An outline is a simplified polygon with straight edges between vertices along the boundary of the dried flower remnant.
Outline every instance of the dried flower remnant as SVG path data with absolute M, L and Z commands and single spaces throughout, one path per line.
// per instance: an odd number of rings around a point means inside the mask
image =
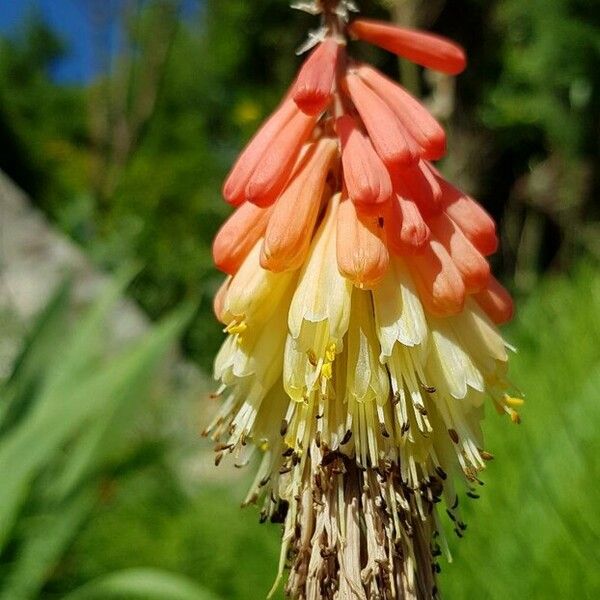
M 246 147 L 224 183 L 223 197 L 237 208 L 218 234 L 213 247 L 216 265 L 228 275 L 215 300 L 215 312 L 228 334 L 214 364 L 221 406 L 206 432 L 216 442 L 217 462 L 227 453 L 241 466 L 256 452 L 263 458 L 245 503 L 261 503 L 261 519 L 283 523 L 283 540 L 277 584 L 288 567 L 287 596 L 299 600 L 431 599 L 437 596 L 437 561 L 445 542 L 441 503 L 445 504 L 450 525 L 460 537 L 465 528 L 459 508 L 460 485 L 471 498 L 490 453 L 485 451 L 480 429 L 485 399 L 517 423 L 519 400 L 509 394 L 507 346 L 495 326 L 512 318 L 511 297 L 492 276 L 486 257 L 498 248 L 494 222 L 479 204 L 445 180 L 431 162 L 442 157 L 447 146 L 443 128 L 415 97 L 369 65 L 357 63 L 348 56 L 346 40 L 356 38 L 373 43 L 427 67 L 455 75 L 466 67 L 465 53 L 456 44 L 436 36 L 363 19 L 349 20 L 356 7 L 348 0 L 301 2 L 294 7 L 321 15 L 322 27 L 311 34 L 305 48 L 311 50 L 286 98 Z

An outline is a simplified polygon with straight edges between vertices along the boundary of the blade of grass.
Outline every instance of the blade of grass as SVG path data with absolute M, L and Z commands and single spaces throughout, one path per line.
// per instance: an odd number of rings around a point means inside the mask
M 63 387 L 79 375 L 87 370 L 96 366 L 101 350 L 105 343 L 105 333 L 107 317 L 114 306 L 135 274 L 135 270 L 131 267 L 126 267 L 109 281 L 99 298 L 87 311 L 78 323 L 72 335 L 64 346 L 55 348 L 59 367 L 51 371 L 46 384 L 47 389 Z
M 135 387 L 131 387 L 128 394 L 123 396 L 115 395 L 107 400 L 103 410 L 79 439 L 71 450 L 68 461 L 52 489 L 52 494 L 58 497 L 66 496 L 76 487 L 79 481 L 102 462 L 108 450 L 112 447 L 113 443 L 122 433 L 124 428 L 129 425 L 131 416 L 138 404 L 148 392 L 148 388 L 152 378 L 147 376 Z M 158 326 L 153 334 L 160 335 L 161 329 L 165 331 L 165 343 L 168 347 L 174 342 L 190 319 L 193 311 L 192 307 L 184 306 L 173 315 Z
M 151 600 L 217 600 L 216 596 L 199 587 L 196 583 L 182 576 L 154 569 L 129 569 L 100 578 L 89 583 L 64 597 L 63 600 L 108 600 L 112 599 Z
M 101 414 L 103 407 L 114 398 L 128 397 L 131 391 L 144 384 L 160 359 L 174 340 L 181 329 L 183 322 L 181 315 L 176 315 L 158 327 L 121 355 L 111 360 L 109 364 L 101 370 L 79 380 L 69 380 L 59 379 L 46 389 L 29 418 L 6 437 L 0 446 L 0 479 L 2 483 L 2 493 L 0 497 L 0 550 L 4 546 L 24 495 L 34 476 L 61 448 L 66 441 L 75 434 L 86 421 Z M 57 384 L 62 380 L 63 388 Z
M 56 355 L 56 346 L 64 339 L 67 320 L 67 312 L 71 290 L 71 282 L 67 280 L 57 288 L 49 302 L 37 317 L 20 353 L 15 361 L 11 374 L 7 380 L 0 388 L 0 436 L 21 419 L 31 405 L 32 398 L 44 375 L 50 367 Z

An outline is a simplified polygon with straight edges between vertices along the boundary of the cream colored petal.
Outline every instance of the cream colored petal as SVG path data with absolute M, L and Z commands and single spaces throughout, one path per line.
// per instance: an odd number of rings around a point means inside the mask
M 408 271 L 400 258 L 393 255 L 390 259 L 390 268 L 381 283 L 372 291 L 374 304 L 377 333 L 381 346 L 381 360 L 385 361 L 391 356 L 394 345 L 397 342 L 411 347 L 426 342 L 428 330 L 422 306 L 417 295 Z
M 347 331 L 350 312 L 350 296 L 352 285 L 338 272 L 336 258 L 336 216 L 340 199 L 339 193 L 331 199 L 324 219 L 313 242 L 308 260 L 301 273 L 296 291 L 291 304 L 288 323 L 291 336 L 298 341 L 299 348 L 304 351 L 311 351 L 320 356 L 332 342 L 340 350 L 343 337 Z
M 262 238 L 254 246 L 237 273 L 232 279 L 224 301 L 225 314 L 233 322 L 242 323 L 246 326 L 252 326 L 264 323 L 271 317 L 289 288 L 295 282 L 296 272 L 273 273 L 260 267 L 260 254 L 262 242 Z
M 455 398 L 460 399 L 465 398 L 469 386 L 478 391 L 484 391 L 485 387 L 484 380 L 482 375 L 458 340 L 447 320 L 430 318 L 432 344 L 427 366 L 428 374 L 434 386 L 439 386 L 443 381 L 449 394 Z
M 475 361 L 483 367 L 487 372 L 493 372 L 496 368 L 497 361 L 505 363 L 508 359 L 505 342 L 497 328 L 482 310 L 477 303 L 470 299 L 466 303 L 464 312 L 450 319 L 454 330 L 456 334 Z
M 347 394 L 360 402 L 375 400 L 378 404 L 383 405 L 388 401 L 390 392 L 388 372 L 378 359 L 379 347 L 376 333 L 370 292 L 355 289 L 352 296 L 352 307 L 347 344 L 348 359 L 347 380 Z

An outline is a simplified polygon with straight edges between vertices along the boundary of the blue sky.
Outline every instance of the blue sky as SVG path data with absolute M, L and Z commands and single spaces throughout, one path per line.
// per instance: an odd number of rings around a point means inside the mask
M 107 49 L 117 47 L 119 33 L 116 24 L 115 16 L 124 0 L 44 0 L 0 0 L 0 34 L 12 36 L 17 35 L 28 18 L 37 12 L 67 43 L 69 50 L 68 55 L 53 66 L 52 74 L 55 79 L 62 82 L 86 82 L 97 73 L 99 66 L 95 57 L 93 38 L 94 30 L 96 36 L 101 35 L 101 43 Z M 93 6 L 102 6 L 102 18 L 105 26 L 99 31 L 91 26 L 93 11 Z M 194 14 L 202 0 L 184 0 L 184 14 L 190 15 Z

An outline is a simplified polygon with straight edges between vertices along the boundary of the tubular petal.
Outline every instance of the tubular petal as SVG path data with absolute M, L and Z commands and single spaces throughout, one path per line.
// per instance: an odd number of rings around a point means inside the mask
M 381 346 L 381 352 L 382 360 L 390 357 L 394 346 L 397 342 L 410 347 L 422 344 L 427 338 L 428 330 L 422 306 L 406 267 L 400 258 L 392 256 L 390 260 L 390 266 L 383 280 L 372 292 L 377 330 Z
M 442 127 L 423 105 L 403 88 L 386 77 L 373 67 L 366 65 L 361 65 L 358 70 L 359 76 L 382 98 L 387 102 L 403 125 L 423 150 L 422 157 L 429 160 L 437 160 L 445 154 L 446 146 L 446 136 Z
M 299 108 L 308 115 L 317 115 L 329 104 L 334 80 L 339 49 L 339 43 L 331 37 L 319 44 L 302 66 L 293 89 L 292 96 Z
M 240 334 L 244 333 L 248 326 L 256 327 L 257 323 L 266 323 L 293 280 L 294 273 L 273 273 L 262 268 L 259 263 L 259 256 L 262 241 L 258 241 L 255 245 L 237 273 L 232 279 L 225 297 L 224 308 L 224 315 L 229 319 L 228 324 L 231 331 Z
M 391 249 L 398 254 L 412 253 L 423 248 L 430 238 L 430 229 L 424 221 L 416 204 L 412 200 L 398 196 L 391 202 L 385 217 L 385 228 L 387 241 Z
M 214 239 L 212 249 L 214 262 L 218 269 L 230 275 L 234 275 L 252 248 L 265 232 L 271 212 L 271 208 L 261 208 L 249 202 L 245 202 L 235 211 L 223 225 Z
M 231 277 L 229 275 L 223 282 L 215 295 L 213 302 L 213 310 L 216 317 L 219 322 L 223 324 L 227 324 L 228 320 L 225 309 L 225 298 L 231 281 Z
M 389 395 L 389 381 L 386 369 L 379 361 L 379 346 L 373 313 L 373 306 L 370 293 L 359 290 L 354 290 L 352 296 L 352 309 L 348 335 L 348 353 L 346 391 L 346 396 L 350 401 L 365 402 L 375 402 L 382 405 L 387 403 Z
M 336 227 L 340 195 L 336 194 L 330 201 L 327 212 L 312 243 L 308 259 L 303 268 L 299 278 L 298 286 L 292 300 L 288 321 L 290 334 L 298 343 L 302 351 L 312 350 L 321 351 L 330 343 L 340 345 L 347 330 L 350 308 L 351 283 L 339 273 L 335 259 Z
M 240 155 L 227 177 L 223 187 L 223 195 L 226 201 L 236 206 L 245 200 L 245 189 L 252 174 L 266 152 L 272 145 L 275 138 L 288 123 L 298 109 L 292 99 L 286 99 L 264 124 L 247 145 Z
M 278 199 L 272 209 L 272 213 L 267 226 L 261 253 L 260 263 L 263 268 L 276 272 L 299 268 L 305 261 L 311 241 L 313 231 L 321 205 L 321 201 L 326 185 L 326 179 L 337 153 L 337 144 L 332 138 L 326 138 L 316 144 L 299 172 L 288 187 Z
M 437 172 L 436 178 L 442 190 L 442 202 L 445 212 L 460 228 L 469 241 L 485 256 L 489 256 L 497 250 L 498 240 L 494 221 L 481 205 L 448 182 Z
M 273 308 L 270 320 L 270 327 L 263 327 L 250 333 L 246 337 L 242 338 L 237 334 L 230 335 L 215 358 L 215 377 L 222 380 L 225 385 L 233 385 L 241 380 L 250 384 L 245 388 L 244 399 L 251 406 L 257 407 L 280 376 L 283 364 L 283 353 L 286 333 L 285 322 L 285 317 L 289 303 L 289 297 L 285 296 Z M 250 412 L 252 421 L 256 416 L 256 410 Z M 236 419 L 242 415 L 241 410 Z M 238 431 L 237 435 L 243 432 Z
M 436 239 L 431 239 L 424 247 L 421 253 L 413 255 L 407 255 L 405 259 L 418 290 L 420 298 L 428 312 L 435 316 L 443 317 L 458 314 L 463 309 L 466 291 L 460 273 L 445 248 Z
M 374 44 L 420 65 L 452 75 L 457 75 L 466 68 L 466 58 L 464 50 L 458 45 L 447 39 L 437 35 L 400 27 L 383 22 L 365 19 L 357 19 L 350 25 L 349 30 L 351 34 L 364 41 Z
M 382 99 L 354 73 L 349 73 L 345 79 L 349 94 L 364 123 L 373 144 L 378 154 L 386 165 L 409 165 L 415 163 L 418 157 L 413 146 L 407 138 L 407 133 L 402 125 L 386 102 Z
M 466 399 L 469 387 L 480 392 L 485 391 L 485 385 L 482 375 L 475 365 L 471 357 L 452 330 L 450 319 L 440 319 L 430 318 L 431 336 L 431 347 L 432 351 L 429 356 L 428 371 L 432 373 L 440 388 L 445 388 L 446 392 L 456 399 Z
M 343 116 L 336 121 L 336 129 L 341 141 L 344 179 L 350 199 L 357 204 L 365 207 L 382 204 L 392 196 L 392 185 L 388 171 L 373 147 L 370 141 L 358 128 L 354 119 L 348 116 Z
M 279 131 L 261 158 L 246 185 L 245 194 L 247 200 L 259 206 L 267 206 L 273 203 L 282 191 L 292 171 L 300 150 L 312 131 L 316 122 L 316 117 L 306 115 L 296 108 L 296 112 L 287 123 L 284 128 Z
M 337 262 L 340 273 L 351 281 L 356 287 L 369 289 L 374 288 L 384 276 L 388 267 L 389 259 L 387 248 L 380 236 L 380 229 L 377 217 L 371 217 L 357 213 L 354 203 L 349 200 L 344 200 L 338 209 L 336 239 Z
M 498 368 L 502 369 L 507 361 L 508 357 L 506 344 L 500 333 L 493 323 L 472 297 L 467 299 L 464 310 L 461 314 L 451 318 L 453 329 L 464 344 L 466 349 L 483 371 L 492 372 Z
M 416 165 L 399 169 L 392 173 L 394 190 L 401 196 L 413 200 L 417 205 L 424 218 L 427 218 L 438 213 L 442 210 L 441 200 L 442 196 L 441 188 L 436 178 L 425 161 L 422 160 Z
M 514 314 L 514 303 L 508 291 L 499 283 L 495 277 L 491 276 L 487 288 L 474 296 L 476 301 L 494 323 L 501 325 L 511 320 Z
M 462 276 L 467 293 L 474 293 L 485 289 L 488 284 L 490 276 L 490 267 L 487 261 L 464 235 L 459 228 L 446 214 L 442 213 L 430 219 L 428 223 L 434 236 L 439 240 L 448 252 Z

